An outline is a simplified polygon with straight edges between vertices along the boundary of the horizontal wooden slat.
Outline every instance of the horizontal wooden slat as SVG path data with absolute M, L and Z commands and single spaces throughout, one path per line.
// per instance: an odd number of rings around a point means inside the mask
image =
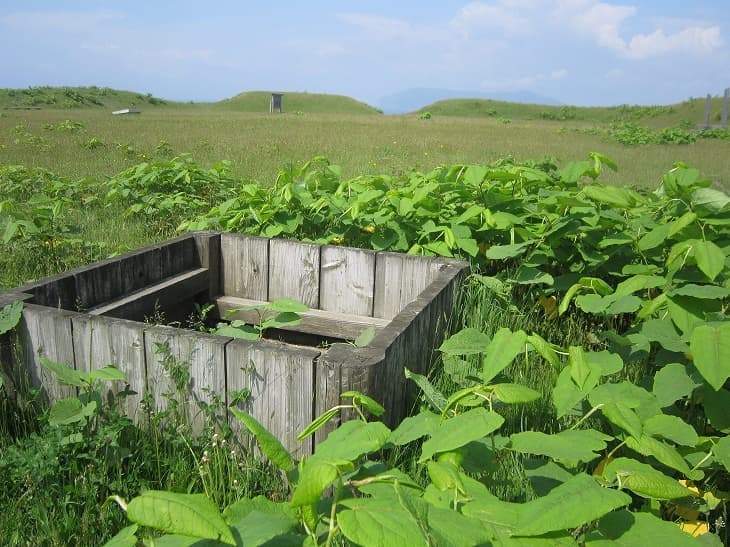
M 302 320 L 300 324 L 288 327 L 288 330 L 347 340 L 356 338 L 363 330 L 371 326 L 378 330 L 387 326 L 390 322 L 389 320 L 365 316 L 352 315 L 314 309 L 298 313 Z M 257 311 L 238 312 L 234 314 L 226 314 L 230 310 L 246 306 L 263 305 L 267 303 L 263 301 L 224 296 L 215 300 L 216 307 L 219 317 L 230 320 L 237 319 L 256 325 L 260 319 Z
M 141 290 L 136 291 L 124 297 L 87 310 L 90 315 L 106 315 L 114 317 L 129 319 L 138 319 L 157 302 L 163 308 L 170 304 L 186 299 L 200 292 L 208 290 L 209 282 L 209 272 L 207 268 L 198 268 L 175 276 L 170 277 L 160 282 Z

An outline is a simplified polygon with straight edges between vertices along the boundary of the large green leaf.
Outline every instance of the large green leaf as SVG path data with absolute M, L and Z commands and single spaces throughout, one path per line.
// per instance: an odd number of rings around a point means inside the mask
M 554 406 L 555 406 L 558 418 L 562 417 L 575 408 L 576 406 L 586 395 L 575 383 L 571 377 L 571 367 L 565 367 L 558 376 L 552 393 Z
M 309 310 L 307 306 L 298 301 L 289 299 L 276 299 L 267 304 L 264 308 L 280 313 L 290 313 L 305 312 Z
M 631 437 L 626 438 L 626 446 L 635 451 L 643 455 L 652 456 L 665 465 L 682 473 L 687 477 L 691 479 L 702 478 L 702 472 L 697 470 L 693 471 L 689 468 L 687 462 L 677 450 L 677 449 L 651 436 L 644 434 L 638 439 Z
M 345 460 L 339 461 L 328 461 L 321 458 L 312 457 L 304 461 L 301 466 L 298 481 L 292 494 L 291 503 L 291 507 L 298 507 L 309 506 L 318 502 L 322 496 L 324 491 L 340 474 L 340 469 L 353 469 L 354 467 L 351 462 Z
M 87 416 L 83 411 L 83 404 L 77 397 L 72 397 L 57 401 L 50 409 L 49 422 L 51 426 L 66 425 L 84 420 Z M 96 405 L 94 401 L 91 402 Z
M 23 301 L 19 301 L 12 304 L 9 304 L 0 309 L 0 335 L 4 334 L 17 326 L 22 315 L 23 305 Z
M 693 491 L 680 484 L 677 480 L 666 475 L 651 466 L 629 458 L 617 458 L 606 465 L 602 476 L 610 482 L 616 482 L 623 488 L 629 489 L 640 496 L 664 500 L 688 497 L 696 495 Z
M 714 280 L 722 271 L 724 267 L 726 257 L 724 252 L 714 243 L 710 241 L 698 241 L 694 247 L 694 253 L 698 268 L 711 280 Z
M 478 407 L 442 422 L 429 439 L 423 443 L 419 464 L 431 458 L 434 454 L 451 451 L 461 447 L 471 442 L 482 438 L 497 430 L 504 421 L 503 417 L 482 407 Z
M 490 342 L 490 337 L 478 329 L 472 328 L 465 328 L 453 335 L 443 342 L 439 349 L 442 352 L 451 355 L 467 355 L 481 353 L 485 351 Z
M 423 409 L 420 413 L 414 416 L 405 418 L 391 434 L 388 440 L 391 443 L 400 446 L 407 444 L 426 435 L 430 435 L 438 428 L 440 421 L 440 416 Z
M 668 237 L 671 226 L 668 224 L 660 224 L 654 228 L 639 239 L 638 244 L 639 251 L 647 251 L 655 248 L 665 243 L 665 242 Z
M 238 533 L 241 539 L 242 545 L 253 547 L 266 544 L 268 541 L 292 531 L 297 522 L 287 515 L 274 513 L 262 512 L 254 510 L 245 516 L 231 523 L 231 528 Z
M 582 346 L 569 346 L 570 375 L 573 380 L 580 390 L 586 393 L 595 387 L 600 379 L 602 370 L 600 366 L 588 359 Z
M 162 491 L 148 490 L 129 502 L 127 509 L 127 517 L 132 522 L 166 532 L 200 538 L 216 539 L 227 544 L 237 545 L 233 535 L 217 508 L 204 494 L 184 494 Z
M 716 214 L 722 212 L 730 203 L 730 197 L 723 192 L 710 188 L 699 188 L 692 193 L 691 199 L 692 207 L 699 210 L 698 212 L 702 217 L 702 213 Z
M 384 547 L 401 547 L 407 545 L 428 545 L 428 541 L 424 532 L 409 511 L 401 505 L 388 500 L 361 497 L 341 501 L 343 506 L 347 508 L 338 513 L 338 523 L 345 537 L 357 545 L 376 545 Z
M 329 460 L 341 460 L 354 461 L 365 455 L 376 451 L 383 447 L 389 438 L 391 433 L 388 427 L 381 422 L 365 422 L 358 420 L 352 420 L 342 424 L 328 435 L 326 439 L 316 447 L 315 456 Z
M 443 411 L 447 403 L 446 397 L 435 387 L 431 383 L 425 376 L 411 371 L 405 367 L 404 371 L 406 378 L 415 382 L 418 387 L 422 390 L 424 396 L 428 401 L 432 405 L 441 412 Z
M 507 383 L 489 385 L 489 389 L 494 393 L 495 397 L 504 403 L 511 404 L 527 403 L 538 399 L 541 397 L 541 393 L 537 391 L 520 384 Z
M 486 352 L 482 359 L 482 370 L 481 377 L 484 383 L 488 383 L 498 374 L 513 361 L 516 356 L 525 351 L 525 347 L 527 340 L 527 336 L 525 332 L 521 330 L 514 332 L 507 328 L 500 328 L 496 333 L 487 347 Z
M 526 241 L 521 243 L 504 245 L 495 245 L 489 248 L 485 253 L 486 257 L 493 260 L 512 258 L 519 256 L 526 252 L 528 248 L 534 241 Z
M 656 545 L 678 547 L 697 547 L 699 542 L 689 534 L 681 530 L 676 523 L 666 521 L 646 512 L 631 512 L 627 510 L 620 510 L 606 515 L 601 519 L 596 530 L 589 532 L 586 538 L 586 547 L 632 547 L 648 545 Z
M 705 379 L 715 390 L 719 390 L 730 376 L 730 321 L 726 322 L 702 325 L 696 328 L 692 333 L 690 341 L 690 347 L 696 368 Z
M 284 471 L 290 471 L 294 465 L 291 455 L 278 439 L 274 436 L 252 416 L 235 408 L 231 407 L 230 410 L 238 420 L 242 422 L 246 427 L 256 438 L 262 452 L 268 457 L 271 462 Z
M 512 535 L 517 536 L 539 536 L 549 532 L 575 528 L 593 521 L 618 508 L 631 504 L 631 497 L 624 493 L 599 486 L 595 479 L 581 472 L 567 482 L 556 487 L 547 495 L 524 504 L 519 513 L 519 523 Z
M 670 363 L 661 368 L 654 376 L 652 390 L 662 408 L 669 406 L 681 398 L 690 396 L 694 389 L 701 385 L 701 381 L 694 380 L 688 373 L 685 365 L 678 363 Z
M 137 544 L 136 532 L 139 526 L 135 525 L 130 525 L 121 530 L 107 542 L 105 543 L 103 547 L 135 547 Z
M 643 425 L 643 430 L 645 434 L 655 437 L 660 437 L 671 441 L 677 444 L 692 447 L 696 445 L 699 439 L 697 433 L 693 427 L 677 416 L 662 414 L 658 414 L 647 419 Z
M 730 436 L 726 436 L 719 439 L 718 441 L 713 447 L 712 451 L 717 461 L 718 461 L 725 467 L 727 471 L 730 471 Z
M 109 365 L 102 368 L 92 370 L 88 373 L 88 377 L 92 380 L 107 381 L 125 381 L 127 378 L 125 373 L 113 366 Z
M 53 362 L 41 356 L 40 362 L 45 367 L 55 374 L 61 384 L 79 387 L 86 387 L 89 382 L 86 382 L 87 374 L 82 371 L 78 371 L 64 364 Z
M 592 429 L 585 430 L 567 430 L 554 434 L 548 434 L 536 431 L 526 431 L 510 435 L 510 448 L 518 452 L 539 455 L 544 455 L 554 459 L 572 462 L 589 462 L 600 456 L 600 452 L 606 448 L 606 442 L 612 438 Z

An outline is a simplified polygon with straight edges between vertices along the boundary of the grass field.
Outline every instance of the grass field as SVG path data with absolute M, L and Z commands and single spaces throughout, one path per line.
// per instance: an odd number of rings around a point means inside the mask
M 247 93 L 216 104 L 170 103 L 144 94 L 92 88 L 59 91 L 41 87 L 32 92 L 0 90 L 0 164 L 45 168 L 71 180 L 67 190 L 76 202 L 65 206 L 64 232 L 51 227 L 35 240 L 0 246 L 0 289 L 169 237 L 181 219 L 157 225 L 153 219 L 124 214 L 125 205 L 90 199 L 86 207 L 84 185 L 72 183 L 86 177 L 101 181 L 137 164 L 188 154 L 202 167 L 230 159 L 232 180 L 241 178 L 273 185 L 281 166 L 323 156 L 342 167 L 342 180 L 365 174 L 400 174 L 415 169 L 424 172 L 442 164 L 484 164 L 509 155 L 520 161 L 552 158 L 559 168 L 596 150 L 618 163 L 619 172 L 603 171 L 601 182 L 654 189 L 678 160 L 696 167 L 719 188 L 730 187 L 730 140 L 701 139 L 689 144 L 623 145 L 609 138 L 603 130 L 615 122 L 631 122 L 655 129 L 676 128 L 700 121 L 703 105 L 699 100 L 666 107 L 565 108 L 466 100 L 429 105 L 430 119 L 420 119 L 418 113 L 389 117 L 349 98 L 285 93 L 285 114 L 268 114 L 268 93 Z M 45 411 L 38 421 L 39 406 L 31 394 L 20 403 L 0 397 L 0 504 L 0 535 L 10 544 L 98 544 L 126 524 L 122 514 L 114 508 L 99 509 L 107 494 L 119 493 L 128 499 L 144 488 L 207 493 L 221 508 L 236 498 L 263 493 L 283 497 L 274 471 L 246 456 L 236 461 L 211 433 L 194 439 L 185 428 L 152 425 L 143 432 L 109 409 L 100 410 L 79 448 L 66 444 Z M 452 333 L 467 326 L 493 337 L 500 327 L 538 333 L 563 348 L 573 345 L 595 350 L 605 347 L 596 341 L 604 330 L 616 328 L 612 318 L 569 313 L 555 320 L 529 284 L 516 287 L 513 297 L 500 296 L 487 278 L 471 277 L 452 321 Z M 540 402 L 502 410 L 507 421 L 503 434 L 530 429 L 551 432 L 574 425 L 575 416 L 555 417 L 550 396 L 559 371 L 527 351 L 506 370 L 514 382 L 520 382 L 544 394 Z M 529 489 L 521 456 L 510 455 L 493 475 L 493 490 L 504 500 L 524 502 L 536 494 Z M 650 381 L 645 359 L 629 360 L 617 379 Z M 390 454 L 390 463 L 427 477 L 412 453 Z M 112 116 L 110 110 L 128 106 L 142 109 L 141 116 Z M 638 229 L 658 233 L 654 211 Z M 18 185 L 12 188 L 26 199 L 8 196 L 22 205 L 34 191 Z M 456 388 L 438 374 L 434 381 L 447 393 Z M 587 425 L 601 427 L 599 413 L 586 415 Z M 562 243 L 580 242 L 579 233 L 565 232 Z M 515 196 L 515 186 L 505 193 L 506 207 Z M 55 238 L 68 244 L 54 253 Z M 711 266 L 721 272 L 725 263 L 713 260 Z M 91 184 L 87 188 L 107 191 L 107 187 Z M 493 228 L 503 236 L 511 229 Z
M 279 167 L 288 162 L 302 162 L 316 155 L 323 155 L 343 167 L 343 174 L 348 177 L 367 173 L 400 172 L 414 168 L 428 170 L 440 164 L 488 162 L 509 155 L 518 160 L 554 158 L 560 166 L 595 150 L 605 154 L 619 164 L 618 174 L 608 173 L 604 181 L 620 185 L 657 186 L 663 174 L 678 160 L 699 167 L 704 175 L 722 186 L 730 180 L 729 143 L 719 139 L 704 139 L 688 145 L 654 144 L 628 147 L 587 131 L 596 124 L 588 120 L 517 120 L 507 123 L 492 117 L 480 118 L 436 115 L 427 121 L 412 115 L 398 116 L 339 114 L 276 114 L 227 111 L 212 105 L 167 105 L 148 109 L 138 116 L 113 117 L 108 110 L 98 108 L 0 111 L 0 163 L 44 167 L 68 177 L 110 176 L 145 159 L 163 155 L 190 153 L 197 162 L 209 163 L 226 159 L 232 161 L 235 175 L 262 181 L 273 180 Z M 57 124 L 66 120 L 83 123 L 83 129 L 76 132 L 53 131 L 42 128 L 47 124 Z

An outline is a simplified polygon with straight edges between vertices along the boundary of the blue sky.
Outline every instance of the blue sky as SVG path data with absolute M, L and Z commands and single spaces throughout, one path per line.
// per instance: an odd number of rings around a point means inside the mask
M 497 93 L 529 91 L 575 105 L 666 104 L 712 93 L 719 94 L 730 85 L 730 0 L 571 0 L 397 1 L 393 0 L 303 1 L 112 1 L 101 0 L 4 2 L 0 6 L 0 87 L 23 87 L 41 85 L 99 85 L 150 93 L 167 99 L 203 101 L 218 100 L 246 90 L 297 91 L 339 93 L 377 105 L 381 97 L 409 88 L 443 88 Z

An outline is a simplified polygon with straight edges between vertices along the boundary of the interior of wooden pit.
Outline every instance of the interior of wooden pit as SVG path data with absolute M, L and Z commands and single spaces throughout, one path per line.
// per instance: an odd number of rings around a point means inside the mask
M 354 339 L 367 328 L 382 329 L 429 285 L 443 265 L 443 261 L 417 256 L 232 234 L 196 233 L 107 260 L 21 288 L 34 295 L 34 302 L 41 305 L 143 322 L 165 323 L 185 328 L 203 317 L 198 311 L 212 305 L 204 319 L 209 327 L 221 321 L 238 319 L 255 325 L 262 319 L 257 310 L 229 312 L 238 308 L 262 305 L 278 299 L 296 300 L 309 307 L 308 311 L 298 313 L 302 320 L 299 324 L 287 326 L 285 331 L 272 331 L 271 335 L 292 343 L 312 345 Z

